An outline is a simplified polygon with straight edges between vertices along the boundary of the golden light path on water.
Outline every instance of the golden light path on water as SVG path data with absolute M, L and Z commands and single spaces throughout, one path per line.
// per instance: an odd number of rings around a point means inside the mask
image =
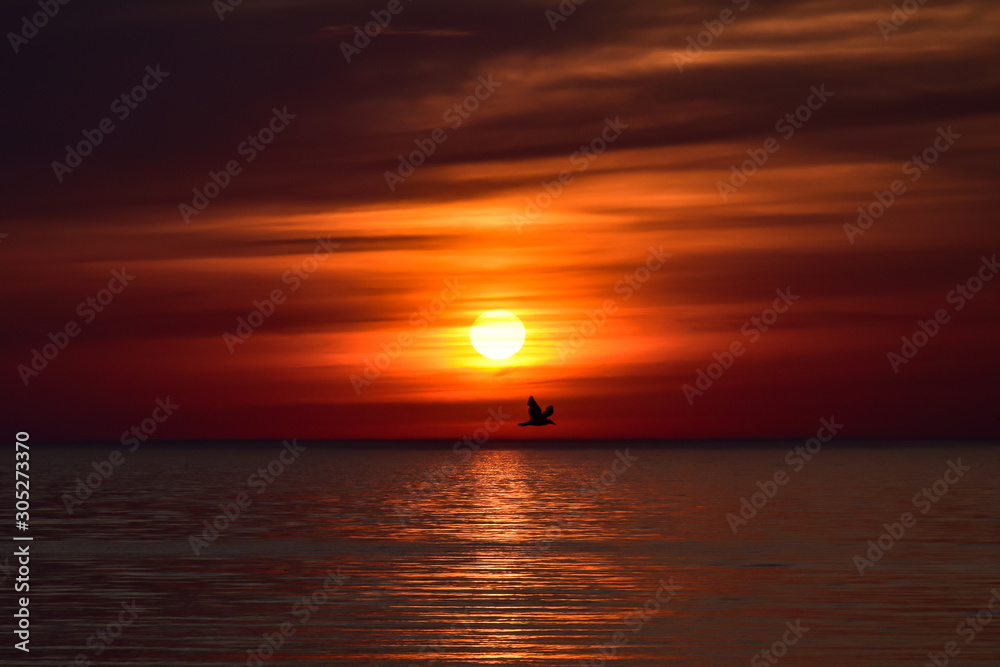
M 788 651 L 787 664 L 908 666 L 953 634 L 956 622 L 987 603 L 1000 550 L 1000 529 L 983 508 L 992 507 L 1000 455 L 988 446 L 948 445 L 900 451 L 825 448 L 734 535 L 725 519 L 775 471 L 790 444 L 758 448 L 647 449 L 621 443 L 595 447 L 508 450 L 474 436 L 455 449 L 401 450 L 331 450 L 310 446 L 195 557 L 188 539 L 221 511 L 204 498 L 232 499 L 233 485 L 275 457 L 271 446 L 199 447 L 196 465 L 189 448 L 148 448 L 133 467 L 123 466 L 101 490 L 101 500 L 75 510 L 71 527 L 58 518 L 40 517 L 32 553 L 47 579 L 31 601 L 41 619 L 36 638 L 70 661 L 96 627 L 74 611 L 86 607 L 111 614 L 118 600 L 136 599 L 148 610 L 105 657 L 137 665 L 152 659 L 167 667 L 245 664 L 249 654 L 287 621 L 295 628 L 269 663 L 306 667 L 341 665 L 509 665 L 547 667 L 600 663 L 602 646 L 618 641 L 613 660 L 635 666 L 743 664 L 778 640 L 797 618 L 810 632 Z M 862 578 L 851 559 L 907 508 L 913 490 L 941 476 L 946 460 L 960 458 L 974 467 Z M 40 494 L 59 494 L 95 456 L 91 447 L 39 452 Z M 964 664 L 983 667 L 1000 652 L 1000 638 L 985 631 L 962 650 Z M 343 585 L 322 591 L 332 572 L 343 577 Z M 315 603 L 305 620 L 303 596 Z

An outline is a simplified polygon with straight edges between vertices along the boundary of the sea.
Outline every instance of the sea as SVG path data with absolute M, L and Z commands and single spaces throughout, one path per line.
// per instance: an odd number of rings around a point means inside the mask
M 806 442 L 802 440 L 677 442 L 601 441 L 418 443 L 274 441 L 117 444 L 30 445 L 30 518 L 25 531 L 8 524 L 8 547 L 0 556 L 4 609 L 3 664 L 50 665 L 368 667 L 528 666 L 721 667 L 732 665 L 919 667 L 1000 666 L 1000 442 Z M 16 648 L 15 602 L 28 597 L 28 653 Z M 29 552 L 28 589 L 15 592 L 18 548 Z M 13 507 L 13 484 L 6 484 L 5 505 Z

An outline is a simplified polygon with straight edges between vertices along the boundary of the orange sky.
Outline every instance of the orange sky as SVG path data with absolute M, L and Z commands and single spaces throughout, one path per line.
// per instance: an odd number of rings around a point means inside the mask
M 12 65 L 14 84 L 31 96 L 13 111 L 23 131 L 4 161 L 7 210 L 0 253 L 6 321 L 0 344 L 13 411 L 2 418 L 9 429 L 34 430 L 38 439 L 116 439 L 167 395 L 181 406 L 156 437 L 453 438 L 470 433 L 499 405 L 515 417 L 497 437 L 761 437 L 810 433 L 820 418 L 836 414 L 848 436 L 996 437 L 996 338 L 1000 284 L 989 283 L 959 311 L 946 297 L 1000 250 L 996 196 L 998 6 L 970 0 L 927 4 L 884 40 L 877 24 L 892 8 L 866 2 L 780 2 L 738 10 L 736 4 L 586 3 L 552 32 L 543 14 L 555 4 L 405 6 L 396 31 L 385 31 L 347 64 L 338 46 L 369 9 L 306 2 L 293 9 L 246 5 L 221 23 L 200 4 L 79 9 L 79 25 L 55 25 L 28 45 Z M 171 75 L 61 183 L 50 164 L 109 112 L 107 102 L 136 83 L 146 65 L 158 63 Z M 491 308 L 516 312 L 529 332 L 523 350 L 506 362 L 489 361 L 470 348 L 468 325 Z M 912 361 L 895 372 L 886 357 L 941 307 L 952 317 Z M 186 224 L 178 208 L 232 159 L 242 169 L 203 212 Z M 414 173 L 390 191 L 384 175 L 439 127 L 446 138 Z M 736 341 L 746 351 L 690 405 L 681 389 Z M 680 72 L 673 56 L 728 6 L 737 18 Z M 285 299 L 246 341 L 228 347 L 223 336 L 277 288 Z M 898 178 L 907 188 L 865 233 L 850 239 L 844 228 Z M 17 370 L 71 320 L 82 330 L 36 377 Z M 137 277 L 88 324 L 76 305 L 99 292 L 122 266 Z M 402 333 L 413 341 L 360 393 L 349 380 Z M 294 117 L 250 163 L 237 147 L 285 106 Z M 771 140 L 779 147 L 724 201 L 717 185 Z M 556 428 L 518 429 L 528 394 L 555 407 Z M 591 312 L 612 299 L 616 310 L 570 354 L 558 353 Z M 743 327 L 787 289 L 800 298 L 758 335 Z M 831 93 L 789 137 L 778 122 L 801 107 L 820 85 Z M 957 136 L 925 171 L 904 166 L 950 127 Z M 127 35 L 127 55 L 78 50 L 85 31 L 95 39 Z M 630 294 L 623 281 L 646 263 L 652 249 L 670 256 Z M 312 256 L 321 238 L 331 249 L 298 286 L 288 272 Z M 456 128 L 447 111 L 478 91 L 481 97 Z M 563 171 L 562 190 L 525 225 L 527 201 L 544 202 Z M 449 284 L 461 287 L 437 316 L 422 315 Z M 577 151 L 605 132 L 606 151 L 586 159 Z M 480 76 L 500 84 L 486 94 Z

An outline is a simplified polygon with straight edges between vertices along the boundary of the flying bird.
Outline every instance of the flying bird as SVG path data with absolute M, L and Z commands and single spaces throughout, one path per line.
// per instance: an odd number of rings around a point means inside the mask
M 543 426 L 549 424 L 556 424 L 548 418 L 553 414 L 553 406 L 549 405 L 543 413 L 540 407 L 531 395 L 527 403 L 530 420 L 523 423 L 519 423 L 519 426 Z

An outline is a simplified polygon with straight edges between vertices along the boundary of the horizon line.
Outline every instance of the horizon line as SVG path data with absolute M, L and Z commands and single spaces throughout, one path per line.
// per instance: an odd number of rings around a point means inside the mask
M 492 438 L 480 444 L 481 449 L 492 445 L 541 446 L 592 445 L 603 443 L 615 443 L 661 445 L 704 444 L 741 444 L 752 445 L 772 443 L 806 441 L 816 435 L 800 436 L 774 436 L 691 438 L 532 438 L 517 439 L 507 438 Z M 182 445 L 213 443 L 224 444 L 263 444 L 290 440 L 317 445 L 341 445 L 352 444 L 385 445 L 401 444 L 437 446 L 462 441 L 462 437 L 418 438 L 296 438 L 280 438 L 193 438 L 148 439 L 139 446 L 159 445 Z M 921 438 L 900 436 L 887 437 L 873 436 L 838 437 L 825 443 L 824 447 L 836 444 L 928 445 L 951 443 L 1000 445 L 1000 437 Z M 79 440 L 38 440 L 31 443 L 46 446 L 76 446 L 107 445 L 109 441 L 101 439 L 83 439 Z

